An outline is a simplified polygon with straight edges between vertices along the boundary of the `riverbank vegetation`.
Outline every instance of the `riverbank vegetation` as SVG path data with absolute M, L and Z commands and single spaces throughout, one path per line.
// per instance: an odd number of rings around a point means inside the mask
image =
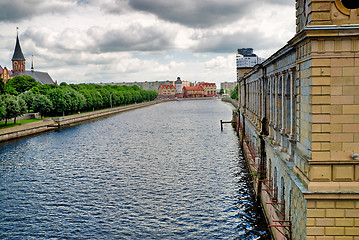
M 62 83 L 59 85 L 42 85 L 32 78 L 27 76 L 16 76 L 8 81 L 6 84 L 0 79 L 0 120 L 5 120 L 5 126 L 9 119 L 14 119 L 14 124 L 16 124 L 16 118 L 23 115 L 28 112 L 39 112 L 42 117 L 47 116 L 53 116 L 66 115 L 76 113 L 83 111 L 91 111 L 108 108 L 116 107 L 129 104 L 151 101 L 157 98 L 157 92 L 141 90 L 138 86 L 127 86 L 109 85 L 103 86 L 95 84 L 70 84 Z
M 232 91 L 230 96 L 233 100 L 234 99 L 238 101 L 238 84 L 237 84 L 233 91 Z

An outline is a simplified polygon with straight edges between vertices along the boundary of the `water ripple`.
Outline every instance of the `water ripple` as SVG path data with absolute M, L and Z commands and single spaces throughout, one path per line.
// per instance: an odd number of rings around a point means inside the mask
M 225 126 L 224 131 L 220 132 L 219 119 L 227 120 L 231 118 L 231 106 L 215 101 L 200 101 L 172 102 L 124 113 L 64 130 L 0 145 L 0 239 L 247 239 L 269 239 L 268 230 L 261 214 L 261 209 L 256 205 L 251 187 L 251 176 L 238 148 L 238 139 L 230 126 Z

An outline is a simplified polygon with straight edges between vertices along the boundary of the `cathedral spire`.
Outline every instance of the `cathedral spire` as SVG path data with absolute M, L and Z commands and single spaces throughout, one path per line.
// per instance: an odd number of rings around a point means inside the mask
M 34 70 L 34 57 L 32 54 L 32 58 L 31 69 L 32 73 Z
M 16 43 L 14 53 L 12 59 L 12 61 L 17 60 L 21 60 L 25 61 L 27 59 L 25 59 L 23 54 L 21 48 L 18 35 L 17 36 Z
M 12 58 L 13 68 L 13 73 L 21 73 L 25 72 L 25 65 L 26 59 L 25 59 L 21 49 L 18 33 L 17 31 L 17 35 L 15 48 L 14 53 Z M 18 28 L 17 29 L 18 31 Z

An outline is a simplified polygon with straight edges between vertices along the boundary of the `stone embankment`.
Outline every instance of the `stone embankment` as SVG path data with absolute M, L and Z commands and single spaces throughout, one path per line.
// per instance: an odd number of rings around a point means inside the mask
M 47 131 L 56 130 L 62 128 L 60 127 L 68 126 L 85 121 L 108 116 L 114 114 L 136 109 L 168 101 L 174 101 L 172 100 L 157 100 L 154 101 L 136 104 L 114 108 L 85 113 L 49 119 L 44 119 L 43 121 L 35 122 L 24 124 L 9 128 L 0 130 L 0 142 L 27 136 Z
M 230 103 L 237 109 L 238 109 L 238 101 L 237 101 L 233 99 L 226 98 L 222 98 L 222 101 Z

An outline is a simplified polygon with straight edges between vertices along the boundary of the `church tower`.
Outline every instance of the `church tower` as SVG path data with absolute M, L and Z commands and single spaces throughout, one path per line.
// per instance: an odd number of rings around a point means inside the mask
M 14 74 L 19 73 L 21 73 L 25 72 L 25 65 L 26 59 L 25 59 L 23 54 L 21 48 L 18 35 L 17 36 L 16 43 L 14 53 L 12 58 L 12 62 L 13 70 L 12 70 Z

